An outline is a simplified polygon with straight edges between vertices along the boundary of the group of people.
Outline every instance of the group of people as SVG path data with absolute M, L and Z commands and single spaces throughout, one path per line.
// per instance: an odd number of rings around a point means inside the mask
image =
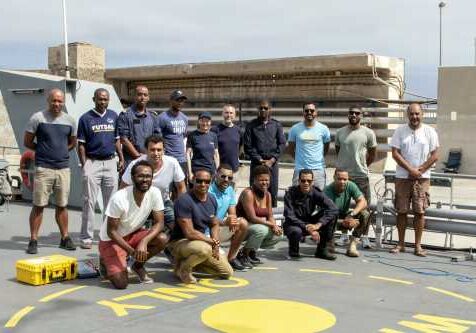
M 336 229 L 353 232 L 346 253 L 350 258 L 359 256 L 357 245 L 360 238 L 368 234 L 370 191 L 368 167 L 375 159 L 377 143 L 375 133 L 361 124 L 362 110 L 357 107 L 348 108 L 348 124 L 336 131 L 335 142 L 337 157 L 334 181 L 326 186 L 325 159 L 331 139 L 329 128 L 317 120 L 318 112 L 315 103 L 304 103 L 302 120 L 290 129 L 287 142 L 280 122 L 271 117 L 271 104 L 265 100 L 259 103 L 257 117 L 248 123 L 244 130 L 235 123 L 236 111 L 232 104 L 223 106 L 223 123 L 211 127 L 212 115 L 206 111 L 199 114 L 197 129 L 188 134 L 188 117 L 181 111 L 187 98 L 181 90 L 174 90 L 170 96 L 170 108 L 159 114 L 148 109 L 149 93 L 146 86 L 137 86 L 134 104 L 119 114 L 109 109 L 109 92 L 102 88 L 96 90 L 93 97 L 95 107 L 81 116 L 78 122 L 63 111 L 64 93 L 56 88 L 49 92 L 47 109 L 33 114 L 25 131 L 24 146 L 36 152 L 32 210 L 30 216 L 30 239 L 26 252 L 32 254 L 38 253 L 37 239 L 44 209 L 54 191 L 56 208 L 55 217 L 61 233 L 60 249 L 75 250 L 76 246 L 69 235 L 67 206 L 70 186 L 69 151 L 76 148 L 83 177 L 83 201 L 80 246 L 89 250 L 93 244 L 95 207 L 100 190 L 105 210 L 105 218 L 99 233 L 99 254 L 104 273 L 116 288 L 126 288 L 128 283 L 128 262 L 143 284 L 152 282 L 143 265 L 149 259 L 163 250 L 174 266 L 174 274 L 185 283 L 196 283 L 193 272 L 201 272 L 224 278 L 230 277 L 234 270 L 250 269 L 262 262 L 258 255 L 258 249 L 272 247 L 286 235 L 289 243 L 289 258 L 300 258 L 299 244 L 307 235 L 317 244 L 315 257 L 335 261 L 333 236 Z M 391 252 L 403 252 L 407 213 L 412 202 L 416 235 L 415 254 L 425 255 L 420 243 L 424 222 L 424 210 L 428 205 L 429 169 L 437 159 L 438 138 L 434 129 L 421 123 L 422 111 L 418 103 L 408 106 L 409 123 L 396 130 L 392 142 L 393 155 L 397 163 L 396 204 L 398 215 L 399 243 Z M 296 161 L 292 184 L 284 195 L 284 221 L 281 227 L 273 218 L 273 209 L 277 204 L 280 158 L 286 149 Z M 241 146 L 250 160 L 250 186 L 241 192 L 238 199 L 234 186 L 234 178 L 238 171 Z M 228 241 L 230 245 L 226 256 L 219 245 Z

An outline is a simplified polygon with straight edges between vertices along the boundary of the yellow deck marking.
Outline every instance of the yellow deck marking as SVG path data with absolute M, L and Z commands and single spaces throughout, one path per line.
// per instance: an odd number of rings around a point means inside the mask
M 12 328 L 16 326 L 20 320 L 35 308 L 34 306 L 27 306 L 20 310 L 11 317 L 5 325 L 5 328 Z
M 278 268 L 276 267 L 254 267 L 253 270 L 278 270 Z
M 441 289 L 432 287 L 425 287 L 428 289 L 432 291 L 440 293 L 456 298 L 469 302 L 475 302 L 475 300 L 469 297 L 456 293 Z
M 379 332 L 380 333 L 404 333 L 404 332 L 391 329 L 387 328 L 382 328 L 384 329 L 380 329 Z
M 59 297 L 73 292 L 84 288 L 88 286 L 77 286 L 79 287 L 75 287 L 68 289 L 55 293 L 49 295 L 39 300 L 39 302 L 47 302 L 51 300 Z
M 396 279 L 379 276 L 377 276 L 369 275 L 371 276 L 367 276 L 372 279 L 381 280 L 385 281 L 398 283 L 408 285 L 413 285 L 414 283 L 410 281 Z
M 326 270 L 308 269 L 300 269 L 301 272 L 312 272 L 321 273 L 337 275 L 343 275 L 350 276 L 353 274 L 351 273 L 346 272 L 332 271 Z
M 202 322 L 209 327 L 220 332 L 229 333 L 278 333 L 301 332 L 319 332 L 324 331 L 334 326 L 336 322 L 335 316 L 326 310 L 309 304 L 284 300 L 270 299 L 245 299 L 216 304 L 204 310 L 201 315 Z
M 236 277 L 231 277 L 227 280 L 223 280 L 205 279 L 201 279 L 199 280 L 199 284 L 205 286 L 205 287 L 218 288 L 234 288 L 243 287 L 249 285 L 249 281 L 245 279 Z
M 96 303 L 107 307 L 108 307 L 113 310 L 115 314 L 119 317 L 127 316 L 129 312 L 125 309 L 146 310 L 154 309 L 155 307 L 156 306 L 151 306 L 132 304 L 122 304 L 110 301 L 104 300 Z

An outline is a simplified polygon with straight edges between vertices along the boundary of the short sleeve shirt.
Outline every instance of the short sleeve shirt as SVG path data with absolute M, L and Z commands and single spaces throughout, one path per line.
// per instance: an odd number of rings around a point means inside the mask
M 242 142 L 242 131 L 240 127 L 236 125 L 230 127 L 223 124 L 218 125 L 213 127 L 211 131 L 217 134 L 219 157 L 220 155 L 220 164 L 229 164 L 232 168 L 233 172 L 237 172 L 239 168 L 239 155 L 240 145 Z
M 367 152 L 368 150 L 377 146 L 376 135 L 372 130 L 364 126 L 361 126 L 357 129 L 353 129 L 348 125 L 337 130 L 335 137 L 335 143 L 339 148 L 339 153 L 337 157 L 337 167 L 348 172 L 350 177 L 363 177 L 368 176 L 368 172 L 369 172 L 366 160 Z
M 227 215 L 229 207 L 236 206 L 237 202 L 235 192 L 232 186 L 229 186 L 222 192 L 214 181 L 209 188 L 209 193 L 214 196 L 217 202 L 218 207 L 216 217 L 222 221 Z
M 182 181 L 185 179 L 185 175 L 176 159 L 170 156 L 164 155 L 162 158 L 162 165 L 160 169 L 154 172 L 152 181 L 152 185 L 160 189 L 162 196 L 164 202 L 170 200 L 170 186 L 172 182 L 177 183 Z M 134 160 L 129 164 L 124 173 L 122 177 L 122 180 L 125 184 L 132 185 L 131 171 L 133 166 L 138 162 L 143 160 L 147 160 L 147 155 L 141 155 L 140 157 Z
M 116 141 L 119 137 L 117 129 L 117 121 L 118 115 L 114 111 L 107 109 L 102 115 L 95 110 L 91 110 L 82 115 L 79 120 L 78 127 L 78 141 L 84 144 L 87 157 L 100 159 L 110 157 L 114 155 L 116 149 L 115 145 Z
M 69 167 L 69 159 L 68 138 L 77 136 L 77 129 L 75 120 L 69 115 L 63 112 L 57 117 L 53 117 L 49 111 L 43 110 L 32 115 L 26 126 L 26 132 L 34 134 L 36 138 L 35 163 L 36 166 L 54 169 L 61 169 Z
M 339 215 L 345 215 L 349 210 L 350 204 L 352 199 L 355 201 L 363 195 L 356 184 L 352 181 L 348 181 L 344 190 L 342 193 L 337 193 L 335 190 L 334 182 L 325 187 L 324 191 L 325 195 L 329 198 L 335 203 L 339 210 Z
M 211 228 L 212 220 L 216 216 L 217 206 L 217 202 L 213 195 L 208 195 L 206 200 L 204 203 L 194 196 L 192 192 L 188 192 L 179 196 L 179 197 L 174 204 L 174 210 L 176 219 L 182 218 L 191 219 L 193 224 L 194 229 L 202 233 Z M 171 240 L 175 240 L 185 238 L 184 234 L 179 224 L 180 223 L 175 223 L 173 231 L 172 230 Z
M 192 158 L 191 163 L 193 173 L 196 169 L 203 168 L 210 170 L 214 175 L 216 168 L 214 158 L 215 150 L 218 149 L 218 142 L 216 134 L 214 132 L 210 132 L 204 133 L 196 130 L 189 134 L 187 141 L 187 148 L 192 148 Z
M 306 127 L 303 121 L 292 126 L 289 132 L 288 142 L 295 142 L 295 169 L 298 170 L 304 169 L 321 170 L 325 169 L 324 148 L 324 144 L 328 143 L 331 140 L 329 128 L 325 125 L 319 122 L 315 122 L 314 126 L 310 128 Z
M 161 194 L 159 189 L 152 187 L 146 192 L 139 208 L 136 203 L 133 194 L 133 186 L 129 186 L 114 193 L 109 202 L 105 212 L 105 220 L 102 225 L 100 231 L 100 239 L 103 241 L 109 241 L 110 239 L 107 233 L 107 217 L 117 218 L 121 220 L 118 229 L 119 234 L 124 237 L 134 232 L 143 226 L 152 211 L 163 211 L 164 207 Z
M 397 128 L 394 133 L 391 140 L 391 146 L 400 150 L 402 157 L 413 167 L 418 167 L 424 163 L 428 158 L 431 152 L 432 152 L 439 147 L 439 141 L 437 133 L 435 129 L 428 125 L 422 124 L 418 129 L 414 130 L 407 124 L 404 124 Z M 408 171 L 398 165 L 397 164 L 396 173 L 396 178 L 408 178 Z M 422 174 L 422 178 L 430 178 L 430 170 L 428 170 Z
M 165 153 L 170 156 L 174 157 L 181 163 L 186 162 L 185 150 L 184 141 L 187 135 L 188 122 L 188 118 L 180 111 L 175 117 L 170 110 L 160 113 L 158 119 L 158 123 L 161 130 L 164 141 L 164 145 Z

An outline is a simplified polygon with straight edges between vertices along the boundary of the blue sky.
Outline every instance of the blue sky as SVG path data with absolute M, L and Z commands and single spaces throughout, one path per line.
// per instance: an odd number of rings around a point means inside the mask
M 217 61 L 367 52 L 402 58 L 406 60 L 406 83 L 409 90 L 431 97 L 437 97 L 437 72 L 439 48 L 439 0 L 254 0 L 231 1 L 227 0 L 122 1 L 102 0 L 67 0 L 69 41 L 87 41 L 105 48 L 107 67 L 117 67 L 190 62 Z M 30 69 L 47 67 L 47 47 L 63 43 L 61 0 L 0 0 L 0 68 Z M 476 35 L 476 0 L 449 0 L 443 12 L 443 66 L 474 65 L 474 39 Z

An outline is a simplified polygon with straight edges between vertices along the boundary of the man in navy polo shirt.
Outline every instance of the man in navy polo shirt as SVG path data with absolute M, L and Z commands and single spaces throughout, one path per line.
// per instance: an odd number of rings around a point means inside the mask
M 220 160 L 220 165 L 225 164 L 230 165 L 234 174 L 239 170 L 239 161 L 240 147 L 242 144 L 242 128 L 234 123 L 236 115 L 236 111 L 234 106 L 230 104 L 226 104 L 223 108 L 223 123 L 216 126 L 212 127 L 211 131 L 216 133 L 218 141 L 218 148 Z
M 149 100 L 149 93 L 148 88 L 142 85 L 136 86 L 136 92 L 135 103 L 124 112 L 120 114 L 117 122 L 117 126 L 122 146 L 126 166 L 131 161 L 146 153 L 146 149 L 144 146 L 145 139 L 149 136 L 154 134 L 161 135 L 160 129 L 158 125 L 156 113 L 146 109 L 146 106 Z
M 169 156 L 175 157 L 178 161 L 184 173 L 187 175 L 187 161 L 185 153 L 185 148 L 184 141 L 187 135 L 188 119 L 186 115 L 181 110 L 187 98 L 181 90 L 174 90 L 170 96 L 170 108 L 166 111 L 162 112 L 158 117 L 158 121 L 161 132 L 164 139 L 165 147 L 165 154 Z
M 107 108 L 109 103 L 109 93 L 106 89 L 100 88 L 95 91 L 93 100 L 95 104 L 95 108 L 82 115 L 79 120 L 78 129 L 78 153 L 83 174 L 83 202 L 82 219 L 80 239 L 80 246 L 85 249 L 90 249 L 92 246 L 92 241 L 94 237 L 94 212 L 97 199 L 98 191 L 101 190 L 103 202 L 103 206 L 107 207 L 111 195 L 117 190 L 118 180 L 118 169 L 121 170 L 124 164 L 124 160 L 122 152 L 116 125 L 118 116 L 114 111 Z M 119 164 L 118 166 L 115 157 L 116 151 L 119 157 Z
M 48 205 L 49 197 L 53 191 L 55 195 L 56 205 L 55 217 L 61 234 L 60 248 L 68 250 L 76 250 L 75 246 L 68 234 L 68 215 L 67 208 L 70 185 L 69 151 L 76 146 L 76 122 L 71 116 L 63 112 L 64 102 L 64 93 L 58 89 L 53 89 L 48 93 L 48 109 L 34 113 L 26 126 L 24 138 L 24 147 L 35 151 L 35 169 L 33 193 L 33 205 L 29 220 L 30 226 L 30 239 L 26 253 L 37 254 L 37 239 L 42 220 L 44 207 Z

